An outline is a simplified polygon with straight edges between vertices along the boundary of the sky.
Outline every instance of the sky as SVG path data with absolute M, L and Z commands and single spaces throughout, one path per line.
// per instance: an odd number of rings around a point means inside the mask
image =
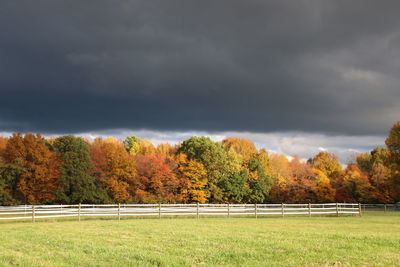
M 86 137 L 111 135 L 121 139 L 132 134 L 156 142 L 177 142 L 192 135 L 205 135 L 217 140 L 232 136 L 247 138 L 270 151 L 307 158 L 320 151 L 336 152 L 344 163 L 353 153 L 367 151 L 376 146 L 382 146 L 392 124 L 400 118 L 400 90 L 399 86 L 400 56 L 400 1 L 353 0 L 319 1 L 305 0 L 245 0 L 214 1 L 174 0 L 117 0 L 113 1 L 99 0 L 73 1 L 48 0 L 28 1 L 0 1 L 0 135 L 8 135 L 12 132 L 39 132 L 47 135 L 78 134 Z

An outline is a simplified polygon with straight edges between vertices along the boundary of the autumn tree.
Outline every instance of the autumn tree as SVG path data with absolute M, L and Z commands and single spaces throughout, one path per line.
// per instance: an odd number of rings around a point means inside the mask
M 219 202 L 223 201 L 223 193 L 221 189 L 218 185 L 222 179 L 226 179 L 226 177 L 230 177 L 240 171 L 241 164 L 234 158 L 232 153 L 228 153 L 224 148 L 221 143 L 213 142 L 209 137 L 192 137 L 182 142 L 176 153 L 184 153 L 189 160 L 195 160 L 203 164 L 207 171 L 208 179 L 207 192 L 210 202 Z
M 145 155 L 156 155 L 157 153 L 157 151 L 155 147 L 151 142 L 150 140 L 144 139 L 140 139 L 139 144 L 139 150 L 138 154 Z
M 232 149 L 233 150 L 240 155 L 241 155 L 244 161 L 248 161 L 251 158 L 256 156 L 257 154 L 257 150 L 254 144 L 250 140 L 243 138 L 244 139 L 230 137 L 222 141 L 223 146 L 228 150 L 228 151 Z
M 336 190 L 333 186 L 330 179 L 329 179 L 323 171 L 316 169 L 312 169 L 314 179 L 313 180 L 314 183 L 312 188 L 315 195 L 315 203 L 319 203 L 334 202 L 335 200 L 336 194 Z
M 372 158 L 370 153 L 366 152 L 367 153 L 356 154 L 354 155 L 356 159 L 355 158 L 355 162 L 350 162 L 350 164 L 355 163 L 357 164 L 362 171 L 367 172 L 371 171 L 372 167 Z
M 281 203 L 288 199 L 288 193 L 289 195 L 288 186 L 289 179 L 292 175 L 290 165 L 288 160 L 286 156 L 281 154 L 271 154 L 269 162 L 270 169 L 266 171 L 266 174 L 270 176 L 272 180 L 270 195 L 270 201 L 276 203 Z
M 334 201 L 335 195 L 335 190 L 326 175 L 321 171 L 312 167 L 311 165 L 304 162 L 298 157 L 295 155 L 289 163 L 288 177 L 283 178 L 278 187 L 272 188 L 279 192 L 274 192 L 274 201 L 288 203 L 317 203 Z
M 337 200 L 341 202 L 355 202 L 368 203 L 373 202 L 373 194 L 374 190 L 369 181 L 367 174 L 362 171 L 356 164 L 350 164 L 342 174 L 339 178 L 339 186 L 337 190 Z
M 134 183 L 136 175 L 135 162 L 134 158 L 127 153 L 123 144 L 117 140 L 112 138 L 108 138 L 105 140 L 98 138 L 90 145 L 90 150 L 95 167 L 94 172 L 102 188 L 106 190 L 111 200 L 115 202 L 122 202 L 124 203 L 132 200 L 132 187 Z
M 145 139 L 141 139 L 133 135 L 128 137 L 124 140 L 124 146 L 127 152 L 132 155 L 156 155 L 157 153 L 156 147 L 152 144 L 150 140 Z
M 60 161 L 56 153 L 51 152 L 47 146 L 44 138 L 40 135 L 27 134 L 24 136 L 19 133 L 17 134 L 13 134 L 8 141 L 7 145 L 4 152 L 4 159 L 6 163 L 17 164 L 22 163 L 23 167 L 23 171 L 17 179 L 17 183 L 16 190 L 21 200 L 25 203 L 52 203 L 56 198 L 56 192 L 58 185 Z
M 265 173 L 269 175 L 271 175 L 271 163 L 269 154 L 266 149 L 262 148 L 264 149 L 260 149 L 256 156 L 256 158 L 260 163 L 264 169 Z
M 88 143 L 81 138 L 70 135 L 66 136 L 63 136 L 56 139 L 53 144 L 54 149 L 59 153 L 62 161 L 60 170 L 61 174 L 59 185 L 57 192 L 57 201 L 61 203 L 75 204 L 76 203 L 100 203 L 105 201 L 106 195 L 97 185 L 96 180 L 92 173 L 94 167 L 90 158 L 89 147 Z
M 393 203 L 394 199 L 393 200 L 394 191 L 392 175 L 390 168 L 390 151 L 386 148 L 375 148 L 369 153 L 363 153 L 358 155 L 356 159 L 357 164 L 360 169 L 368 176 L 370 183 L 374 190 L 370 198 L 375 202 L 382 203 Z
M 181 200 L 180 196 L 178 195 L 179 181 L 175 174 L 167 163 L 165 157 L 160 155 L 155 156 L 135 155 L 137 174 L 134 184 L 134 195 L 135 201 L 142 203 L 174 203 Z
M 400 201 L 400 120 L 393 125 L 385 142 L 389 151 L 389 156 L 388 160 L 390 165 L 390 169 L 392 173 L 393 196 L 392 196 L 395 201 Z
M 308 161 L 313 167 L 320 170 L 325 173 L 326 176 L 333 180 L 339 176 L 343 168 L 339 161 L 337 156 L 335 154 L 327 152 L 320 152 L 315 156 Z
M 167 157 L 172 156 L 175 154 L 175 148 L 168 143 L 160 143 L 156 148 L 156 154 L 158 155 L 162 155 Z
M 188 203 L 196 202 L 197 203 L 205 203 L 207 200 L 207 195 L 205 191 L 205 188 L 208 182 L 207 176 L 207 172 L 203 164 L 195 160 L 189 160 L 185 154 L 181 153 L 176 156 L 176 161 L 178 165 L 178 175 L 180 183 L 180 193 L 182 197 L 183 202 Z
M 3 154 L 6 147 L 6 145 L 8 141 L 8 139 L 4 137 L 1 137 L 0 135 L 0 160 L 3 156 Z

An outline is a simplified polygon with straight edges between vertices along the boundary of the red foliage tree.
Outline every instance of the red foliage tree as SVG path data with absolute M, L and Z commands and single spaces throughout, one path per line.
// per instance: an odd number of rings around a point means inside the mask
M 140 155 L 135 156 L 136 162 L 137 174 L 134 187 L 135 193 L 135 199 L 137 202 L 158 203 L 162 202 L 167 203 L 173 203 L 181 200 L 179 194 L 178 196 L 179 181 L 167 162 L 165 157 L 160 155 L 156 156 L 148 155 L 149 156 Z

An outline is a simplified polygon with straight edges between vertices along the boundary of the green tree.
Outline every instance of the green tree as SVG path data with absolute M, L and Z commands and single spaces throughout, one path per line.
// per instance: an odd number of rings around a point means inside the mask
M 57 192 L 57 201 L 61 203 L 73 204 L 78 203 L 100 203 L 105 201 L 105 193 L 101 191 L 96 183 L 96 179 L 91 174 L 94 167 L 90 159 L 89 146 L 87 142 L 80 137 L 77 137 L 70 135 L 57 138 L 54 142 L 53 147 L 59 154 L 62 161 L 60 169 L 61 175 Z
M 134 155 L 139 153 L 140 151 L 140 139 L 137 137 L 133 135 L 132 136 L 128 136 L 124 141 L 123 143 L 125 148 L 128 153 Z
M 206 169 L 209 181 L 207 188 L 210 202 L 223 202 L 223 192 L 219 186 L 220 182 L 236 173 L 240 170 L 240 164 L 234 156 L 232 152 L 227 152 L 221 143 L 213 142 L 209 137 L 192 137 L 182 142 L 176 153 L 185 153 L 189 160 L 195 160 L 202 163 Z
M 250 173 L 248 184 L 249 192 L 247 196 L 247 202 L 254 203 L 264 203 L 267 199 L 271 188 L 272 180 L 265 172 L 264 168 L 260 162 L 255 158 L 250 158 L 247 165 Z
M 5 164 L 0 160 L 0 205 L 9 205 L 17 203 L 16 196 L 17 188 L 17 184 L 19 176 L 24 172 L 23 162 L 18 159 L 14 161 L 14 163 Z
M 245 201 L 250 192 L 248 185 L 249 178 L 249 174 L 247 169 L 242 169 L 240 172 L 234 173 L 229 176 L 225 177 L 220 181 L 218 186 L 223 192 L 223 200 L 230 203 L 240 203 Z

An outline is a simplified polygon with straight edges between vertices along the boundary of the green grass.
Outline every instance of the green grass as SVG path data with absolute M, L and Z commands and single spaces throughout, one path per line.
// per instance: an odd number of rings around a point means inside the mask
M 96 220 L 44 222 L 29 223 L 15 222 L 0 223 L 0 266 L 18 265 L 23 266 L 218 266 L 222 265 L 235 266 L 400 266 L 400 213 L 373 213 L 360 217 L 322 217 L 310 218 L 306 217 L 274 218 L 269 217 L 257 218 L 202 218 L 160 219 Z

